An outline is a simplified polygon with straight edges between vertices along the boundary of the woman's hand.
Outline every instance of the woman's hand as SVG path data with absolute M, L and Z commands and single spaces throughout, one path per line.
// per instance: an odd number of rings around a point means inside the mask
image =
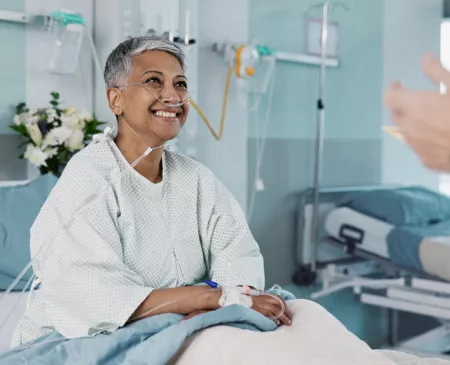
M 277 325 L 283 324 L 289 326 L 292 324 L 292 313 L 284 300 L 280 296 L 276 295 L 277 299 L 271 296 L 267 295 L 262 295 L 260 296 L 252 296 L 253 303 L 252 308 L 266 317 L 273 319 Z M 281 302 L 284 306 L 284 312 L 276 319 L 282 310 Z
M 269 295 L 261 295 L 259 296 L 252 296 L 252 306 L 251 308 L 260 313 L 266 317 L 272 319 L 278 326 L 282 324 L 289 326 L 292 324 L 292 313 L 283 298 L 275 294 L 275 298 Z M 209 312 L 215 309 L 204 309 L 200 310 L 195 310 L 182 319 L 187 320 L 199 315 Z M 282 309 L 282 303 L 284 308 L 283 313 L 281 313 Z M 218 298 L 213 298 L 214 301 L 218 300 Z M 220 291 L 216 293 L 218 293 L 220 298 Z M 280 316 L 277 318 L 275 317 Z

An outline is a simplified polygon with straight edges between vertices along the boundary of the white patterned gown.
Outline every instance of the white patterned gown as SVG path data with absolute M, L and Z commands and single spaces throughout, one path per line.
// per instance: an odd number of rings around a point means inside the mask
M 56 330 L 67 338 L 90 336 L 103 332 L 111 332 L 123 326 L 136 309 L 155 288 L 171 288 L 200 283 L 205 277 L 227 285 L 248 284 L 260 289 L 264 288 L 263 260 L 258 246 L 251 234 L 239 205 L 228 191 L 206 167 L 186 157 L 165 150 L 163 154 L 163 181 L 155 185 L 133 170 L 111 138 L 101 136 L 72 158 L 39 214 L 31 230 L 31 251 L 34 272 L 41 281 L 41 286 L 34 294 L 24 316 L 14 334 L 12 346 L 23 344 Z

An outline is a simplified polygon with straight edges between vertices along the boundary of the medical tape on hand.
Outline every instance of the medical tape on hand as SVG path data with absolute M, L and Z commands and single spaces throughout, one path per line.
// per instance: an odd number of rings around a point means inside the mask
M 236 287 L 221 287 L 222 291 L 222 294 L 219 300 L 219 306 L 224 307 L 235 304 L 244 306 L 250 308 L 252 307 L 253 303 L 251 296 L 246 295 L 241 293 L 240 288 Z

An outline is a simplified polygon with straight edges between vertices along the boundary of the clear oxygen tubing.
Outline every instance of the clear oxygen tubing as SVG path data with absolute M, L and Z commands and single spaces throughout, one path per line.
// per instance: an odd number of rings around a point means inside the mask
M 19 303 L 20 299 L 21 301 L 21 296 L 18 296 L 18 297 L 14 305 L 13 305 L 11 309 L 5 317 L 4 321 L 0 324 L 0 333 L 6 324 Z M 36 276 L 33 274 L 25 285 L 21 292 L 21 294 L 25 293 L 25 292 L 34 280 Z M 28 307 L 28 302 L 27 305 Z
M 153 150 L 163 148 L 164 146 L 164 144 L 159 146 L 151 148 L 149 145 L 143 154 L 133 162 L 129 165 L 133 168 L 137 166 L 142 160 L 150 154 Z M 138 138 L 142 140 L 142 139 L 139 135 L 130 125 L 125 119 L 122 114 L 120 117 L 125 123 L 128 127 Z
M 253 188 L 251 193 L 249 207 L 247 216 L 247 220 L 250 221 L 253 215 L 257 192 L 257 185 L 259 180 L 261 180 L 261 169 L 267 136 L 268 128 L 270 124 L 270 120 L 273 98 L 274 91 L 275 87 L 275 69 L 276 63 L 274 58 L 271 68 L 271 76 L 269 89 L 268 102 L 266 109 L 266 111 L 263 129 L 260 137 L 259 134 L 259 128 L 256 129 L 257 135 L 256 152 L 256 156 L 255 175 L 253 183 Z M 258 119 L 254 122 L 258 125 Z

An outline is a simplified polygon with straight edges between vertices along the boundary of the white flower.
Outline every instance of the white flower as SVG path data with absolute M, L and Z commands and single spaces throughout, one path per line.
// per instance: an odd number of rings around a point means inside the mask
M 81 150 L 84 146 L 83 141 L 84 137 L 84 133 L 80 130 L 73 130 L 71 135 L 69 139 L 66 141 L 65 146 L 72 152 L 77 150 Z
M 57 114 L 55 110 L 51 108 L 50 108 L 46 110 L 47 117 L 47 121 L 48 123 L 52 123 L 57 116 Z
M 31 109 L 29 110 L 29 114 L 32 115 L 36 114 L 38 111 L 36 108 Z
M 16 124 L 24 124 L 30 119 L 31 115 L 29 113 L 25 112 L 18 115 L 18 120 Z
M 31 144 L 28 144 L 24 156 L 29 162 L 37 167 L 43 166 L 47 166 L 46 161 L 48 158 L 48 154 L 40 149 L 40 148 L 35 146 Z
M 57 115 L 56 110 L 52 108 L 50 108 L 46 110 L 47 115 L 50 116 L 56 117 Z
M 66 142 L 71 136 L 73 132 L 74 131 L 70 130 L 67 126 L 60 126 L 49 131 L 44 140 L 43 146 L 45 147 L 60 145 Z
M 64 126 L 73 130 L 81 130 L 82 128 L 82 124 L 81 126 L 80 121 L 77 115 L 73 115 L 69 116 L 65 115 L 61 117 L 61 121 Z
M 69 116 L 72 115 L 76 114 L 76 108 L 72 106 L 68 108 L 67 108 L 64 113 L 64 114 Z
M 42 134 L 37 124 L 30 124 L 26 126 L 26 127 L 32 141 L 38 146 L 40 146 L 42 142 Z
M 27 121 L 27 123 L 30 125 L 34 125 L 32 124 L 36 125 L 38 123 L 39 119 L 39 115 L 34 115 L 36 116 L 31 116 Z
M 56 148 L 46 148 L 44 152 L 49 156 L 47 157 L 51 158 L 58 154 L 58 149 Z
M 84 129 L 86 125 L 86 119 L 84 117 L 80 117 L 79 115 L 78 119 L 78 123 L 81 129 Z
M 14 124 L 19 125 L 23 124 L 22 123 L 20 116 L 21 115 L 15 115 L 13 119 L 14 123 Z
M 93 115 L 90 113 L 84 110 L 79 114 L 79 118 L 84 120 L 85 121 L 89 121 L 93 120 Z

